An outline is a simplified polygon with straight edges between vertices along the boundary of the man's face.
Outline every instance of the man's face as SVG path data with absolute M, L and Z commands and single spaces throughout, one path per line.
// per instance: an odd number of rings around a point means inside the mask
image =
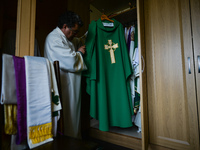
M 78 24 L 75 24 L 75 26 L 70 28 L 69 28 L 66 26 L 64 27 L 63 32 L 69 41 L 72 41 L 74 37 L 76 37 L 79 31 L 79 27 Z

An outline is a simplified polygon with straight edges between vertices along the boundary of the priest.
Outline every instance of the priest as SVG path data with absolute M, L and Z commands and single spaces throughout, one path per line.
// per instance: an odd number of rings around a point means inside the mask
M 80 28 L 83 24 L 81 19 L 75 12 L 68 11 L 63 14 L 59 17 L 58 25 L 46 38 L 44 49 L 44 57 L 48 58 L 51 62 L 59 60 L 60 70 L 61 89 L 62 95 L 62 106 L 63 110 L 64 128 L 64 135 L 76 138 L 81 138 L 80 125 L 80 121 L 81 99 L 80 93 L 81 83 L 81 71 L 86 70 L 87 68 L 83 60 L 83 56 L 86 50 L 85 46 L 81 46 L 77 51 L 71 41 L 76 37 L 78 32 Z

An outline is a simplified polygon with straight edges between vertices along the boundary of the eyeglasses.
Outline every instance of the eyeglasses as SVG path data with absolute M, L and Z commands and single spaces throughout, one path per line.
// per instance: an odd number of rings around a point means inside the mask
M 79 31 L 78 30 L 74 30 L 71 28 L 69 28 L 72 32 L 74 35 L 78 33 Z

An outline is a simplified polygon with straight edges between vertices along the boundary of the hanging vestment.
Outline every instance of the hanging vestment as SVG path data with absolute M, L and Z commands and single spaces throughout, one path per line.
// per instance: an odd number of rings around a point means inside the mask
M 86 69 L 81 53 L 75 51 L 74 45 L 67 39 L 61 30 L 58 27 L 55 29 L 47 36 L 44 49 L 44 57 L 48 58 L 50 62 L 59 61 L 60 69 L 61 88 L 62 92 L 62 103 L 64 122 L 64 135 L 69 136 L 77 138 L 81 138 L 80 127 L 80 122 L 81 100 L 80 92 L 81 84 L 81 71 Z
M 131 39 L 130 43 L 130 47 L 129 47 L 128 47 L 128 43 L 127 46 L 128 48 L 130 48 L 129 52 L 129 55 L 131 63 L 131 65 L 133 60 L 134 46 L 134 41 L 135 43 L 134 38 L 135 28 L 136 27 L 132 26 L 128 29 L 130 30 L 130 35 L 127 36 L 130 36 L 130 41 Z M 129 79 L 130 79 L 130 84 L 131 90 L 132 102 L 134 108 L 134 101 L 135 93 L 135 89 L 134 85 L 135 87 L 134 82 L 134 72 Z M 132 71 L 133 69 L 133 64 L 132 66 Z
M 86 48 L 87 52 L 84 58 L 86 64 L 88 68 L 88 70 L 82 74 L 86 77 L 86 81 L 87 83 L 86 90 L 90 96 L 90 115 L 95 119 L 99 120 L 99 129 L 103 131 L 108 131 L 110 126 L 116 126 L 125 128 L 133 126 L 132 125 L 131 117 L 133 114 L 131 96 L 130 88 L 130 84 L 128 78 L 132 74 L 131 68 L 130 61 L 126 45 L 123 26 L 117 21 L 113 19 L 114 23 L 106 21 L 102 22 L 100 19 L 96 22 L 93 20 L 89 26 L 88 34 L 86 40 Z

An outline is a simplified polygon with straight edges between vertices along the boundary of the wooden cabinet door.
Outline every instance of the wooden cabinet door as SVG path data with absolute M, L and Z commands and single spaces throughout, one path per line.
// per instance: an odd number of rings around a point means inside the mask
M 144 0 L 145 33 L 146 58 L 147 80 L 148 109 L 149 131 L 149 142 L 153 144 L 159 145 L 170 148 L 183 150 L 188 149 L 196 150 L 199 149 L 199 140 L 198 119 L 197 110 L 196 87 L 195 88 L 196 81 L 194 67 L 194 55 L 192 39 L 190 8 L 190 0 Z
M 191 2 L 191 19 L 192 31 L 193 41 L 194 57 L 195 68 L 196 82 L 197 96 L 198 108 L 199 112 L 198 110 L 199 122 L 200 120 L 200 0 L 190 0 Z M 200 128 L 200 122 L 199 124 L 199 130 Z

